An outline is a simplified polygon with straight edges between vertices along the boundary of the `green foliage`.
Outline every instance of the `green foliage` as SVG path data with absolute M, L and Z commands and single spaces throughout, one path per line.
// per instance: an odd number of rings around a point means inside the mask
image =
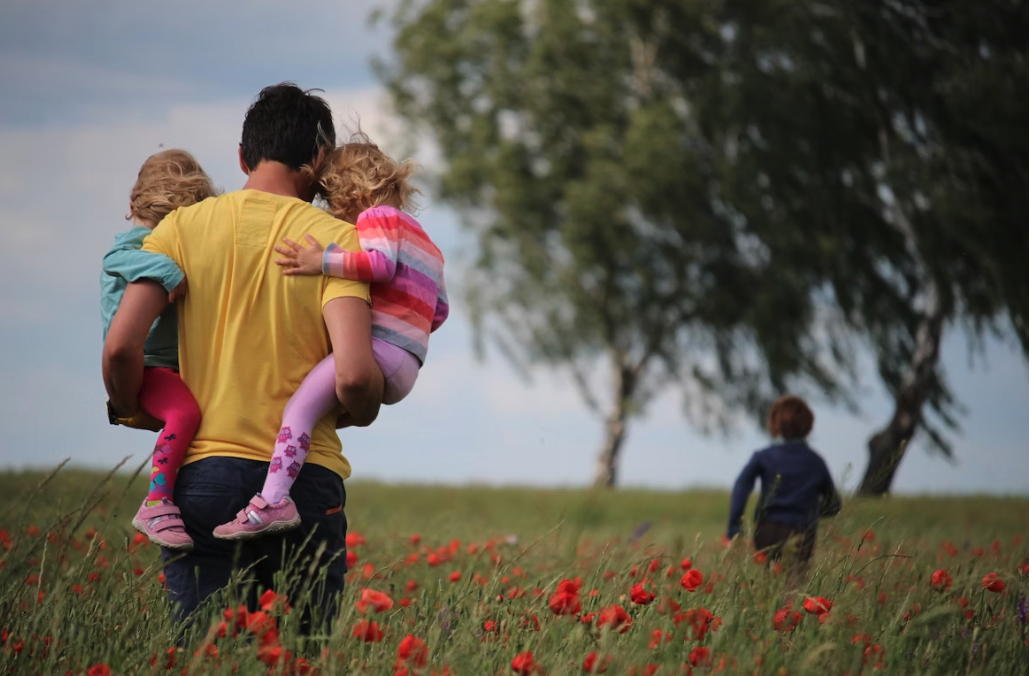
M 297 633 L 296 610 L 305 599 L 290 599 L 290 614 L 280 604 L 270 609 L 279 646 L 320 674 L 395 674 L 399 643 L 409 633 L 427 643 L 428 664 L 412 667 L 411 676 L 449 673 L 506 676 L 517 653 L 530 650 L 546 675 L 581 673 L 584 658 L 592 652 L 614 657 L 608 673 L 620 674 L 656 663 L 660 676 L 682 673 L 694 647 L 710 649 L 710 665 L 697 665 L 693 674 L 869 674 L 880 661 L 883 672 L 925 675 L 1027 673 L 1028 628 L 1015 614 L 1027 596 L 1028 504 L 1027 499 L 919 498 L 847 502 L 840 516 L 824 523 L 816 559 L 803 589 L 786 590 L 785 575 L 755 562 L 748 547 L 720 545 L 729 496 L 718 492 L 671 493 L 390 486 L 349 482 L 348 516 L 357 560 L 348 578 L 341 614 L 330 633 L 306 644 Z M 205 610 L 193 634 L 178 648 L 159 578 L 160 562 L 156 548 L 137 538 L 129 523 L 145 486 L 144 479 L 65 471 L 38 489 L 42 474 L 0 474 L 0 661 L 8 674 L 158 674 L 251 675 L 293 673 L 266 651 L 270 621 L 257 614 L 234 638 L 235 616 L 222 610 L 237 607 L 245 586 L 237 582 Z M 624 635 L 552 613 L 546 605 L 559 580 L 581 577 L 582 615 L 617 603 L 628 611 L 633 625 Z M 722 620 L 700 638 L 669 610 L 660 612 L 666 596 L 686 610 L 705 608 Z M 354 606 L 365 587 L 388 594 L 395 604 L 386 613 L 362 612 Z M 772 619 L 788 598 L 804 616 L 794 632 L 775 631 Z M 802 611 L 805 596 L 823 596 L 836 603 L 824 623 Z M 361 619 L 375 620 L 386 634 L 382 642 L 362 643 L 352 632 Z M 692 593 L 679 586 L 684 558 L 704 574 L 704 585 Z M 642 579 L 660 598 L 641 607 L 630 601 L 630 586 Z M 995 571 L 1007 585 L 1000 595 L 983 590 L 980 580 Z M 954 581 L 943 593 L 930 587 L 931 572 L 943 568 Z M 650 648 L 657 629 L 662 640 Z M 443 560 L 431 566 L 431 553 Z
M 400 113 L 415 131 L 428 132 L 443 153 L 438 196 L 460 209 L 478 244 L 478 257 L 467 287 L 480 338 L 493 337 L 520 367 L 542 364 L 568 369 L 594 408 L 599 388 L 590 382 L 601 361 L 609 364 L 613 383 L 611 421 L 638 410 L 663 386 L 680 386 L 696 423 L 726 422 L 737 410 L 759 416 L 774 394 L 811 389 L 847 403 L 858 341 L 872 348 L 889 391 L 898 392 L 916 349 L 915 338 L 930 292 L 936 291 L 949 318 L 967 329 L 976 346 L 985 333 L 1009 331 L 1028 349 L 1026 185 L 1027 43 L 1028 4 L 1017 0 L 989 2 L 737 2 L 662 0 L 429 0 L 403 3 L 393 18 L 397 33 L 393 63 L 377 65 Z M 934 411 L 952 426 L 952 402 L 941 373 L 926 395 Z M 942 450 L 950 447 L 924 417 L 920 422 Z

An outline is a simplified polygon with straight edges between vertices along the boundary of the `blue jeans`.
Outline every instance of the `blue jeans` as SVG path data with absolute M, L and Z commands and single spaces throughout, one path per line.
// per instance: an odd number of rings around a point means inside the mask
M 166 585 L 173 608 L 173 620 L 185 630 L 191 623 L 191 615 L 211 595 L 228 586 L 234 572 L 250 583 L 244 603 L 256 611 L 259 589 L 272 589 L 287 596 L 294 612 L 302 612 L 301 630 L 305 633 L 326 629 L 336 615 L 347 569 L 345 537 L 347 526 L 344 509 L 346 495 L 342 479 L 334 472 L 314 464 L 304 465 L 290 493 L 302 519 L 301 527 L 288 532 L 245 541 L 234 542 L 215 539 L 212 532 L 215 527 L 231 520 L 263 486 L 269 463 L 226 457 L 210 457 L 182 467 L 175 484 L 174 502 L 181 511 L 186 530 L 194 541 L 194 551 L 184 554 L 162 549 Z M 313 561 L 317 558 L 315 574 L 309 575 Z M 286 573 L 285 581 L 275 578 L 281 572 Z

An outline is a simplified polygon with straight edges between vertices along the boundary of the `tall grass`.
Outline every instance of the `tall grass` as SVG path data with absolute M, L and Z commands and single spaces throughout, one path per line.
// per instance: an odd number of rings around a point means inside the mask
M 308 600 L 263 596 L 268 610 L 239 608 L 250 591 L 246 571 L 201 610 L 185 636 L 170 621 L 157 550 L 128 525 L 146 486 L 136 474 L 99 474 L 63 469 L 50 473 L 0 474 L 0 670 L 13 674 L 167 674 L 195 674 L 342 673 L 431 675 L 584 674 L 586 658 L 595 653 L 594 671 L 632 675 L 737 674 L 1028 674 L 1028 499 L 924 498 L 848 501 L 841 516 L 823 523 L 816 558 L 800 588 L 788 588 L 785 571 L 756 559 L 750 547 L 721 545 L 728 495 L 718 492 L 665 493 L 391 486 L 348 482 L 351 566 L 341 610 L 329 631 L 302 638 L 298 620 Z M 579 613 L 556 615 L 548 604 L 561 581 L 578 579 Z M 365 588 L 387 594 L 392 606 L 383 612 L 355 606 Z M 826 616 L 807 613 L 805 600 L 818 596 L 835 603 Z M 649 604 L 635 604 L 631 589 L 637 581 L 657 596 Z M 681 586 L 687 567 L 703 573 L 695 592 Z M 930 576 L 942 568 L 952 580 L 947 589 L 933 587 Z M 994 572 L 1005 585 L 999 594 L 984 587 L 984 578 Z M 285 570 L 281 588 L 302 569 Z M 775 629 L 775 614 L 784 609 L 782 628 Z

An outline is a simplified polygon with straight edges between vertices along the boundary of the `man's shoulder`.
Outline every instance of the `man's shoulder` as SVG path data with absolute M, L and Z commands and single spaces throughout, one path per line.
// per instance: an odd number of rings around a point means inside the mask
M 340 242 L 341 238 L 356 237 L 356 225 L 334 217 L 327 212 L 309 203 L 298 200 L 291 205 L 284 222 L 286 228 L 301 237 L 305 232 L 311 234 L 317 238 L 323 237 Z

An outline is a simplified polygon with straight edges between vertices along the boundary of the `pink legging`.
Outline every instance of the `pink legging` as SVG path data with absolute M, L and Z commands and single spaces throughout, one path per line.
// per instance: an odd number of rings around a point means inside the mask
M 280 431 L 277 438 L 265 484 L 260 495 L 270 504 L 278 503 L 288 493 L 303 465 L 310 449 L 312 431 L 319 420 L 337 405 L 334 358 L 332 354 L 325 358 L 309 373 L 285 407 Z M 383 404 L 389 405 L 399 402 L 412 390 L 420 368 L 420 361 L 408 351 L 374 337 L 373 342 L 374 357 L 384 376 L 385 382 Z
M 152 455 L 152 467 L 149 489 L 146 501 L 151 502 L 167 498 L 171 501 L 174 491 L 175 481 L 189 445 L 199 428 L 201 415 L 199 408 L 191 392 L 174 369 L 162 367 L 149 367 L 144 369 L 144 375 L 139 397 L 140 404 L 145 412 L 164 423 L 164 428 L 160 433 Z

